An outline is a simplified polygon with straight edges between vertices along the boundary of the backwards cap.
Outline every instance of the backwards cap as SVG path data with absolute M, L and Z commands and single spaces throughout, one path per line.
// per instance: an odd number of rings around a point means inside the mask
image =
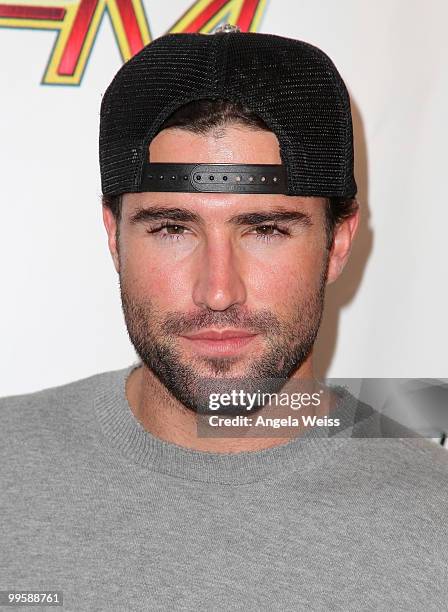
M 228 26 L 213 34 L 187 33 L 169 34 L 154 40 L 122 66 L 105 92 L 101 105 L 99 147 L 102 190 L 105 195 L 117 195 L 129 192 L 154 191 L 224 191 L 330 197 L 355 197 L 357 189 L 353 171 L 353 137 L 349 95 L 342 79 L 333 63 L 323 51 L 305 42 L 269 34 L 243 32 Z M 282 165 L 182 164 L 152 164 L 148 152 L 149 145 L 168 117 L 180 107 L 191 101 L 202 99 L 226 99 L 243 104 L 259 116 L 278 138 Z

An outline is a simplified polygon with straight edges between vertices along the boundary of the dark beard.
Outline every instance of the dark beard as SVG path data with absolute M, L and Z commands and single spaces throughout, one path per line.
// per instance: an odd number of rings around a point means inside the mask
M 288 322 L 282 322 L 268 310 L 250 314 L 240 306 L 232 306 L 224 311 L 203 310 L 191 315 L 169 311 L 161 324 L 149 299 L 136 301 L 130 294 L 120 274 L 120 288 L 123 311 L 129 337 L 138 355 L 143 363 L 178 401 L 195 413 L 232 416 L 247 413 L 244 407 L 238 406 L 223 407 L 211 413 L 208 407 L 210 393 L 228 393 L 241 389 L 248 393 L 274 393 L 279 391 L 288 379 L 304 362 L 311 352 L 321 321 L 328 268 L 327 258 L 316 291 L 306 299 L 301 299 L 295 314 Z M 203 365 L 207 373 L 201 375 L 191 366 L 182 362 L 176 349 L 174 339 L 176 335 L 194 332 L 206 328 L 238 327 L 259 334 L 265 338 L 268 350 L 256 360 L 243 378 L 226 377 L 239 357 L 198 357 L 197 364 Z M 255 413 L 263 408 L 262 403 L 254 406 L 251 412 Z

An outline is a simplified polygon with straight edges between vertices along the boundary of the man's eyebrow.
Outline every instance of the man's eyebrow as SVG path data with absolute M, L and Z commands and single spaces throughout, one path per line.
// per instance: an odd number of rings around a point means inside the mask
M 200 216 L 193 212 L 185 209 L 173 207 L 163 207 L 152 206 L 148 207 L 140 207 L 131 215 L 129 220 L 131 224 L 136 224 L 140 222 L 166 219 L 170 219 L 171 221 L 184 222 L 198 222 L 201 220 Z
M 235 216 L 230 219 L 229 222 L 237 225 L 257 225 L 269 222 L 279 222 L 298 221 L 305 225 L 312 225 L 311 216 L 303 212 L 280 209 L 263 212 L 253 212 L 243 213 Z
M 283 209 L 276 209 L 263 212 L 256 211 L 241 213 L 230 218 L 228 223 L 236 225 L 257 225 L 269 222 L 285 222 L 294 221 L 299 222 L 305 225 L 312 225 L 311 216 L 301 211 L 294 211 Z M 129 220 L 131 224 L 136 224 L 141 222 L 167 219 L 177 222 L 183 222 L 198 223 L 202 221 L 201 216 L 187 209 L 172 207 L 148 206 L 150 207 L 139 207 L 131 216 Z

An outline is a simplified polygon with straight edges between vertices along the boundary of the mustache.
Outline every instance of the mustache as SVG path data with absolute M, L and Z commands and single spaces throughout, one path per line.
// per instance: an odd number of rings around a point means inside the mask
M 262 310 L 255 313 L 249 313 L 236 306 L 232 306 L 224 311 L 203 310 L 196 313 L 189 314 L 173 312 L 168 313 L 161 327 L 162 331 L 168 334 L 178 335 L 198 331 L 205 328 L 212 328 L 217 329 L 221 328 L 234 327 L 242 328 L 254 333 L 279 333 L 281 330 L 281 326 L 277 318 L 268 310 Z

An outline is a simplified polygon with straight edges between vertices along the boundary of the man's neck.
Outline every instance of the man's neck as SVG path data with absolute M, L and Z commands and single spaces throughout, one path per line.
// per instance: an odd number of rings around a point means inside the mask
M 234 453 L 260 450 L 284 444 L 302 432 L 297 427 L 293 434 L 290 429 L 284 437 L 280 437 L 277 431 L 275 436 L 269 437 L 269 430 L 264 430 L 262 436 L 258 437 L 244 436 L 244 428 L 238 431 L 239 437 L 202 437 L 198 435 L 198 416 L 175 399 L 155 376 L 146 366 L 143 365 L 133 370 L 127 381 L 126 388 L 126 396 L 130 407 L 134 415 L 146 430 L 156 437 L 168 442 L 187 448 L 202 451 L 222 453 Z M 305 379 L 309 381 L 314 380 L 311 355 L 294 374 L 293 379 Z M 306 414 L 325 416 L 328 412 L 328 405 L 324 401 L 319 408 L 306 409 Z M 279 416 L 264 408 L 257 413 L 257 417 L 268 412 L 270 416 Z

